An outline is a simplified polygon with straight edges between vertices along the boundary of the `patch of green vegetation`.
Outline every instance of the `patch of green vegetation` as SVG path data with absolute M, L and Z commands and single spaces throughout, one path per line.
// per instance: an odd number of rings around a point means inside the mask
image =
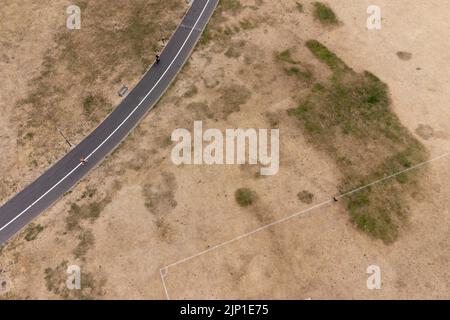
M 314 195 L 308 191 L 304 190 L 304 191 L 298 193 L 297 195 L 298 199 L 304 203 L 309 204 L 313 203 Z
M 247 207 L 253 204 L 256 199 L 256 193 L 250 189 L 248 188 L 241 188 L 235 191 L 235 198 L 238 204 L 242 207 Z
M 428 154 L 424 146 L 409 133 L 391 109 L 391 103 L 387 86 L 377 77 L 369 72 L 356 73 L 327 48 L 315 40 L 307 42 L 308 47 L 318 59 L 330 67 L 333 74 L 326 85 L 314 86 L 308 96 L 300 102 L 296 108 L 289 110 L 288 114 L 298 119 L 309 141 L 333 157 L 343 176 L 339 189 L 343 193 L 365 185 L 404 170 L 427 159 Z M 406 216 L 406 209 L 402 201 L 405 193 L 411 188 L 418 186 L 418 172 L 408 172 L 390 180 L 354 193 L 345 199 L 350 216 L 357 227 L 376 238 L 380 239 L 389 244 L 397 238 L 399 226 Z
M 70 231 L 71 230 L 75 230 L 73 229 L 79 228 L 79 223 L 82 218 L 81 212 L 81 207 L 75 203 L 72 203 L 69 211 L 69 215 L 66 218 L 66 229 Z
M 305 12 L 304 11 L 304 7 L 302 3 L 296 2 L 296 9 L 301 13 Z
M 123 33 L 128 39 L 127 43 L 131 44 L 132 53 L 141 60 L 142 67 L 145 68 L 149 66 L 150 60 L 145 56 L 148 56 L 148 48 L 157 49 L 153 41 L 149 42 L 145 40 L 151 39 L 150 35 L 155 34 L 159 31 L 157 23 L 151 20 L 144 19 L 144 15 L 138 7 L 134 12 L 129 21 L 128 27 L 124 30 L 123 29 Z
M 280 123 L 280 116 L 279 112 L 266 112 L 265 115 L 267 119 L 269 122 L 271 128 L 278 128 Z
M 301 70 L 300 68 L 296 67 L 292 67 L 288 68 L 285 68 L 285 71 L 287 75 L 291 76 L 295 76 L 299 79 L 305 81 L 310 81 L 313 77 L 313 75 L 311 71 L 309 70 Z
M 82 300 L 98 298 L 104 295 L 103 287 L 106 281 L 102 278 L 96 279 L 90 272 L 83 272 L 83 268 L 81 268 L 80 283 L 80 290 L 69 290 L 66 285 L 67 277 L 68 261 L 64 260 L 54 268 L 46 268 L 44 272 L 44 278 L 46 287 L 48 291 L 65 299 L 82 299 Z M 96 271 L 96 276 L 99 274 Z
M 290 49 L 288 49 L 281 52 L 275 54 L 275 55 L 278 60 L 292 64 L 300 64 L 300 62 L 295 60 L 292 58 Z
M 44 272 L 45 276 L 44 278 L 46 284 L 47 290 L 56 294 L 60 294 L 60 289 L 61 285 L 58 280 L 57 278 L 60 278 L 60 274 L 61 274 L 66 271 L 68 265 L 68 261 L 64 261 L 54 269 L 50 268 L 46 268 Z
M 320 83 L 315 83 L 312 89 L 314 93 L 315 92 L 321 92 L 326 88 Z
M 338 20 L 333 10 L 326 4 L 319 2 L 315 2 L 313 3 L 314 7 L 314 15 L 315 19 L 318 19 L 322 24 L 327 25 L 336 25 L 338 24 Z
M 234 16 L 238 14 L 243 8 L 243 6 L 239 0 L 220 0 L 218 5 L 212 17 L 210 22 L 205 29 L 201 37 L 199 42 L 199 46 L 205 46 L 213 40 L 215 40 L 223 44 L 231 40 L 232 35 L 233 35 L 240 31 L 239 28 L 222 27 L 221 23 L 225 21 L 226 19 L 223 14 L 226 13 L 230 14 Z
M 322 62 L 328 65 L 333 71 L 344 70 L 348 69 L 345 63 L 326 47 L 317 40 L 309 40 L 306 44 L 310 50 L 316 57 L 318 59 Z
M 44 227 L 43 226 L 39 224 L 31 223 L 25 230 L 25 237 L 26 241 L 32 241 L 36 239 L 40 232 L 41 233 L 44 229 Z
M 25 134 L 23 138 L 25 140 L 32 140 L 34 136 L 34 133 L 33 132 L 29 132 Z
M 308 82 L 312 80 L 313 76 L 312 72 L 305 66 L 301 66 L 302 63 L 293 59 L 291 53 L 290 49 L 286 50 L 275 54 L 276 59 L 284 63 L 285 65 L 284 70 L 288 76 L 294 76 L 301 80 Z
M 92 114 L 93 110 L 94 101 L 94 97 L 92 95 L 88 95 L 83 101 L 83 106 L 84 110 L 88 116 L 89 115 Z
M 80 230 L 81 228 L 80 224 L 83 220 L 87 220 L 91 222 L 91 223 L 98 219 L 100 215 L 103 210 L 111 201 L 111 197 L 106 197 L 99 201 L 93 201 L 89 203 L 81 205 L 81 206 L 75 203 L 72 203 L 67 217 L 66 218 L 66 229 L 69 231 L 76 230 Z

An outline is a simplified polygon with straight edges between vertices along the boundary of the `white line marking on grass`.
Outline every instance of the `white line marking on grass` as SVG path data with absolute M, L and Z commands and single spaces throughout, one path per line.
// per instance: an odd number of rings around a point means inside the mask
M 168 265 L 160 269 L 161 276 L 168 300 L 169 298 L 164 278 L 165 278 L 170 268 L 196 258 L 207 253 L 254 234 L 273 226 L 297 217 L 303 217 L 314 210 L 325 206 L 334 202 L 333 198 L 332 198 L 296 213 L 263 226 L 219 244 L 193 255 L 182 259 Z M 334 198 L 338 199 L 345 197 L 374 185 L 393 178 L 397 176 L 439 160 L 450 156 L 450 152 L 446 153 L 424 162 L 420 163 L 409 168 L 377 180 L 365 185 L 344 193 Z M 162 269 L 165 272 L 163 277 Z
M 165 281 L 165 277 L 167 273 L 167 268 L 161 268 L 160 271 L 160 275 L 163 285 L 165 293 L 167 300 L 170 300 L 168 292 Z
M 189 34 L 186 38 L 178 52 L 162 75 L 151 89 L 145 96 L 141 101 L 123 121 L 119 125 L 107 138 L 88 155 L 85 159 L 87 160 L 102 146 L 109 140 L 114 133 L 121 128 L 126 121 L 130 118 L 156 87 L 160 82 L 172 66 L 175 61 L 176 60 L 186 44 L 204 13 L 210 1 L 211 0 L 207 0 L 207 1 L 203 9 L 194 25 Z M 0 228 L 0 231 L 4 230 L 9 225 L 16 220 L 31 208 L 44 197 L 61 183 L 65 180 L 75 171 L 82 165 L 80 163 L 53 186 L 48 190 L 41 196 L 25 209 L 16 216 L 10 221 Z
M 304 216 L 311 211 L 332 203 L 334 201 L 331 199 L 326 201 L 325 201 L 306 209 L 281 219 L 260 227 L 252 231 L 246 233 L 239 236 L 207 249 L 201 252 L 173 263 L 166 266 L 165 269 L 175 266 L 197 257 L 214 250 L 236 241 L 264 230 L 270 227 L 286 221 L 299 216 Z
M 450 152 L 449 152 L 439 156 L 418 164 L 406 169 L 393 174 L 377 180 L 372 182 L 368 184 L 355 189 L 340 195 L 335 198 L 338 199 L 346 196 L 348 196 L 363 189 L 367 188 L 371 186 L 382 182 L 393 178 L 399 175 L 403 174 L 412 170 L 417 169 L 432 162 L 439 160 L 446 157 L 450 155 Z

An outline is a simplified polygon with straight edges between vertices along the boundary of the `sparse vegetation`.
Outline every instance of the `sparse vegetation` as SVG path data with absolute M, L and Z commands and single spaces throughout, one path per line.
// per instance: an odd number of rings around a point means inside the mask
M 163 172 L 160 177 L 160 181 L 154 182 L 150 184 L 145 185 L 143 189 L 143 194 L 145 198 L 145 205 L 149 211 L 154 211 L 167 211 L 172 209 L 177 206 L 177 202 L 175 199 L 176 181 L 175 174 L 167 172 Z
M 298 193 L 297 195 L 298 199 L 304 203 L 309 204 L 313 203 L 314 195 L 308 191 L 304 190 L 304 191 Z
M 312 79 L 313 75 L 311 71 L 306 69 L 304 70 L 299 69 L 301 68 L 295 67 L 288 67 L 290 68 L 285 68 L 285 71 L 287 75 L 292 76 L 296 76 L 298 79 L 306 81 L 310 81 Z
M 96 194 L 97 190 L 93 188 L 89 187 L 87 187 L 85 191 L 82 193 L 81 198 L 81 199 L 88 198 L 94 198 L 92 197 Z
M 312 80 L 313 76 L 312 72 L 299 61 L 297 61 L 292 58 L 290 49 L 275 54 L 277 60 L 282 61 L 285 65 L 284 70 L 288 76 L 294 76 L 301 80 L 308 82 Z
M 227 42 L 232 38 L 230 37 L 241 30 L 237 27 L 233 28 L 227 27 L 225 28 L 218 26 L 225 20 L 224 13 L 228 13 L 234 15 L 236 15 L 244 8 L 239 0 L 221 0 L 218 5 L 212 17 L 210 22 L 203 33 L 199 42 L 199 46 L 204 46 L 211 42 L 213 39 L 221 42 L 222 44 Z
M 206 118 L 210 119 L 214 117 L 214 115 L 209 108 L 207 103 L 205 102 L 193 102 L 187 105 L 187 109 L 195 115 L 195 119 L 202 119 L 206 117 Z
M 300 62 L 295 60 L 292 58 L 290 49 L 288 49 L 281 52 L 275 54 L 277 55 L 275 55 L 278 60 L 292 64 L 299 64 Z
M 248 188 L 241 188 L 235 191 L 235 198 L 238 204 L 242 207 L 247 207 L 253 204 L 256 198 L 256 193 L 250 189 Z
M 304 7 L 302 3 L 296 2 L 296 7 L 299 12 L 302 13 L 304 12 Z
M 316 40 L 309 40 L 306 44 L 310 50 L 316 57 L 318 59 L 329 66 L 333 71 L 344 70 L 348 69 L 347 65 L 339 58 L 332 52 L 318 41 Z
M 36 239 L 40 232 L 41 233 L 44 229 L 44 227 L 43 226 L 39 224 L 31 223 L 25 230 L 25 237 L 26 241 L 32 241 Z
M 68 261 L 63 261 L 54 268 L 46 268 L 44 272 L 44 278 L 47 290 L 64 299 L 92 299 L 100 297 L 104 294 L 103 287 L 105 283 L 104 279 L 98 276 L 98 271 L 96 274 L 96 279 L 90 272 L 84 272 L 82 267 L 80 282 L 81 287 L 80 290 L 69 290 L 66 285 L 67 275 Z
M 63 28 L 54 36 L 55 50 L 49 49 L 44 55 L 41 73 L 32 80 L 30 94 L 17 103 L 16 116 L 27 115 L 20 126 L 18 137 L 23 137 L 26 132 L 25 139 L 17 139 L 20 146 L 29 146 L 33 137 L 33 148 L 28 158 L 39 159 L 38 164 L 47 164 L 54 161 L 62 155 L 57 152 L 52 153 L 53 159 L 49 159 L 48 150 L 52 149 L 61 139 L 54 128 L 64 123 L 64 130 L 71 139 L 79 139 L 113 109 L 107 95 L 103 92 L 103 88 L 112 88 L 116 92 L 114 85 L 138 77 L 151 63 L 148 57 L 160 50 L 159 41 L 163 30 L 167 38 L 175 28 L 177 19 L 173 19 L 174 14 L 181 16 L 184 10 L 178 0 L 154 1 L 139 1 L 135 4 L 117 3 L 118 10 L 108 14 L 108 19 L 105 19 L 104 13 L 109 11 L 110 1 L 100 0 L 93 2 L 82 1 L 82 7 L 87 8 L 83 12 L 83 25 L 88 26 L 83 32 L 71 32 Z M 86 118 L 91 122 L 80 127 L 79 123 L 85 123 Z
M 242 55 L 244 47 L 245 47 L 245 41 L 238 41 L 236 42 L 232 42 L 224 54 L 229 58 L 238 58 Z
M 74 250 L 73 253 L 74 253 L 74 257 L 78 259 L 79 258 L 84 257 L 89 249 L 93 246 L 94 242 L 94 236 L 91 230 L 84 230 L 79 234 L 78 238 L 79 242 L 77 246 Z
M 92 223 L 100 216 L 101 212 L 111 201 L 111 197 L 106 197 L 99 201 L 92 201 L 86 204 L 81 205 L 81 206 L 76 203 L 72 203 L 67 217 L 66 218 L 66 229 L 69 231 L 79 229 L 81 228 L 80 223 L 84 220 L 88 220 Z
M 231 113 L 240 111 L 240 106 L 246 103 L 251 97 L 251 93 L 246 87 L 242 85 L 233 84 L 228 86 L 221 88 L 221 92 L 220 101 L 216 104 L 221 106 L 222 112 L 224 113 L 224 117 L 227 118 Z
M 243 30 L 248 30 L 256 28 L 258 25 L 258 23 L 256 21 L 246 18 L 239 22 L 240 26 Z
M 193 86 L 190 86 L 188 90 L 183 94 L 183 97 L 188 98 L 190 98 L 194 96 L 198 93 L 198 89 L 195 85 L 191 85 Z
M 338 24 L 338 20 L 333 10 L 326 4 L 319 2 L 315 2 L 313 3 L 314 7 L 314 15 L 315 19 L 319 20 L 322 24 L 327 25 L 336 25 Z
M 109 110 L 113 107 L 112 106 L 111 104 L 107 102 L 105 98 L 99 95 L 96 95 L 90 94 L 84 98 L 83 103 L 83 108 L 85 115 L 89 118 L 87 119 L 95 121 L 97 122 L 99 120 L 95 115 L 97 110 Z
M 367 71 L 360 74 L 355 72 L 326 47 L 316 40 L 307 41 L 307 46 L 318 59 L 330 67 L 334 72 L 329 82 L 314 90 L 293 109 L 289 110 L 289 114 L 297 118 L 310 141 L 336 159 L 337 164 L 343 175 L 340 190 L 345 192 L 408 168 L 417 163 L 424 161 L 427 157 L 426 150 L 402 125 L 391 109 L 388 88 L 379 78 Z M 397 176 L 395 180 L 383 183 L 382 187 L 374 186 L 349 196 L 346 200 L 351 219 L 360 229 L 388 243 L 394 241 L 398 235 L 399 224 L 406 218 L 406 210 L 402 202 L 402 196 L 406 189 L 406 183 L 410 186 L 417 186 L 416 172 Z

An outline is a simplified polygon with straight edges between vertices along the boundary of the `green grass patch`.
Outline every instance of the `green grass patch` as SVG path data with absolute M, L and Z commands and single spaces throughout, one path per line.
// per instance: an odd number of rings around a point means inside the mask
M 288 49 L 281 52 L 275 54 L 276 58 L 281 61 L 292 64 L 300 64 L 300 61 L 297 61 L 292 58 L 292 55 L 290 49 Z
M 289 110 L 288 114 L 298 119 L 309 141 L 335 159 L 343 177 L 339 187 L 341 192 L 346 192 L 404 170 L 427 159 L 428 154 L 424 146 L 409 133 L 392 110 L 388 87 L 377 77 L 370 72 L 356 73 L 326 47 L 315 40 L 310 40 L 306 45 L 318 59 L 330 67 L 333 73 L 328 81 L 314 86 L 307 97 L 300 101 L 297 107 Z M 403 199 L 409 189 L 418 187 L 418 172 L 408 172 L 388 181 L 353 194 L 345 200 L 351 219 L 358 228 L 387 243 L 391 243 L 398 237 L 399 227 L 407 215 Z
M 186 108 L 191 113 L 195 115 L 195 119 L 202 119 L 206 118 L 210 119 L 214 117 L 214 113 L 210 110 L 207 103 L 205 102 L 193 102 L 189 104 L 188 104 Z
M 333 10 L 326 4 L 319 2 L 315 2 L 313 3 L 314 7 L 314 15 L 315 19 L 319 20 L 322 24 L 327 25 L 336 25 L 338 24 L 338 20 Z
M 83 107 L 86 114 L 89 115 L 93 113 L 94 105 L 94 98 L 92 95 L 88 95 L 83 101 Z
M 301 80 L 306 81 L 310 81 L 313 77 L 313 75 L 311 71 L 306 69 L 304 70 L 299 69 L 301 68 L 295 67 L 291 67 L 289 68 L 285 68 L 285 70 L 286 74 L 290 76 L 294 76 Z
M 256 193 L 250 189 L 248 188 L 241 188 L 235 191 L 235 198 L 238 204 L 242 207 L 247 207 L 251 205 L 255 202 L 256 198 Z
M 292 55 L 290 49 L 288 49 L 281 52 L 275 54 L 276 59 L 281 62 L 285 65 L 284 69 L 285 73 L 289 76 L 294 76 L 301 80 L 308 82 L 313 79 L 313 74 L 307 67 L 303 66 L 301 62 L 296 60 L 292 58 Z
M 309 40 L 306 44 L 310 51 L 315 55 L 317 59 L 326 64 L 334 71 L 340 70 L 344 70 L 348 69 L 345 63 L 326 47 L 317 40 Z

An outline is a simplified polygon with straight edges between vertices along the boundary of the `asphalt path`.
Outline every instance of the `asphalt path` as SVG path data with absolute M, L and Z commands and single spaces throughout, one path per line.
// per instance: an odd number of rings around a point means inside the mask
M 194 0 L 186 14 L 164 49 L 160 54 L 161 60 L 159 64 L 153 64 L 133 90 L 129 93 L 109 116 L 92 132 L 61 159 L 32 183 L 4 204 L 0 209 L 0 245 L 2 245 L 60 198 L 117 147 L 120 143 L 134 128 L 139 122 L 155 105 L 170 85 L 190 55 L 220 0 Z M 81 156 L 87 160 L 85 164 L 80 163 Z

